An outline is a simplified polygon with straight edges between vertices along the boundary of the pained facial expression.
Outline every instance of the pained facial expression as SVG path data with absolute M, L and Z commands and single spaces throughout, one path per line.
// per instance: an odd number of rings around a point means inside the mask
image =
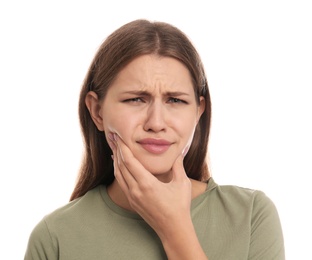
M 196 125 L 205 107 L 205 100 L 201 97 L 199 106 L 196 100 L 190 74 L 188 70 L 182 63 L 175 59 L 167 57 L 161 57 L 154 55 L 144 55 L 135 59 L 122 70 L 120 72 L 108 91 L 100 106 L 99 114 L 102 119 L 102 125 L 97 125 L 100 130 L 104 130 L 107 136 L 108 133 L 117 133 L 124 142 L 130 149 L 134 155 L 143 165 L 148 170 L 153 174 L 161 177 L 162 173 L 168 175 L 176 158 L 191 144 Z

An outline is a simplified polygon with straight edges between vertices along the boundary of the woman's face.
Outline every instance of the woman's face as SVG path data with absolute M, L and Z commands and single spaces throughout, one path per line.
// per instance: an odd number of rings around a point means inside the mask
M 109 133 L 116 133 L 130 149 L 134 155 L 143 165 L 149 171 L 160 178 L 162 174 L 168 175 L 176 158 L 191 144 L 196 125 L 200 117 L 204 110 L 205 102 L 203 97 L 200 98 L 200 105 L 196 101 L 194 91 L 190 74 L 188 70 L 182 63 L 175 59 L 167 57 L 161 57 L 154 55 L 144 55 L 135 59 L 122 70 L 120 72 L 108 91 L 104 100 L 100 105 L 99 114 L 102 120 L 101 125 L 97 125 L 100 130 L 105 130 L 106 138 Z

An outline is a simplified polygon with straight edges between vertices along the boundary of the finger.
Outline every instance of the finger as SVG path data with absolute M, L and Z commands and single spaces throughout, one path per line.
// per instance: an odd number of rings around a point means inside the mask
M 122 190 L 126 195 L 127 197 L 129 194 L 129 188 L 127 183 L 120 169 L 119 165 L 119 161 L 117 153 L 117 150 L 115 150 L 114 153 L 114 162 L 113 160 L 114 168 L 114 174 L 117 181 Z
M 123 156 L 121 152 L 120 147 L 121 146 L 117 145 L 116 154 L 116 166 L 118 169 L 117 175 L 118 174 L 120 174 L 123 180 L 126 184 L 128 188 L 132 187 L 133 188 L 135 184 L 136 186 L 136 181 L 132 174 L 128 169 L 124 163 Z
M 109 145 L 113 152 L 112 159 L 113 157 L 114 173 L 115 177 L 121 188 L 126 194 L 129 192 L 129 188 L 127 183 L 122 173 L 122 171 L 120 168 L 120 164 L 121 160 L 119 155 L 117 154 L 119 153 L 118 151 L 116 142 L 114 138 L 114 133 L 108 133 L 107 138 L 108 136 L 107 141 Z
M 132 152 L 122 140 L 117 135 L 115 138 L 120 156 L 121 161 L 122 159 L 122 163 L 121 167 L 125 167 L 129 173 L 134 178 L 137 183 L 141 183 L 155 178 L 151 173 L 147 171 L 143 165 L 135 158 Z M 131 181 L 131 179 L 128 180 Z
M 182 154 L 178 156 L 174 163 L 172 167 L 172 172 L 173 176 L 172 181 L 181 181 L 186 179 L 187 177 L 184 167 L 183 163 L 184 155 Z
M 116 152 L 116 147 L 117 149 L 113 135 L 113 133 L 109 133 L 108 132 L 107 137 L 106 139 L 109 146 L 113 152 L 113 153 Z

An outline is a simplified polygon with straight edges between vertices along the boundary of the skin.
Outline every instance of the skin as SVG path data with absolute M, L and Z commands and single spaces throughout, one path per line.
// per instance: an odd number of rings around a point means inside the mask
M 99 130 L 105 132 L 109 144 L 113 152 L 115 180 L 108 188 L 109 195 L 116 204 L 126 209 L 137 212 L 153 228 L 160 238 L 169 259 L 207 259 L 199 243 L 191 220 L 190 211 L 191 199 L 204 192 L 206 184 L 188 178 L 183 167 L 183 159 L 192 141 L 195 128 L 205 107 L 205 101 L 202 96 L 197 104 L 190 74 L 186 67 L 180 62 L 172 58 L 149 55 L 144 55 L 135 59 L 124 68 L 110 87 L 104 100 L 100 101 L 94 92 L 89 92 L 86 98 L 86 104 L 93 120 Z M 149 144 L 150 140 L 157 142 L 161 141 L 161 145 Z M 147 146 L 145 140 L 149 140 Z

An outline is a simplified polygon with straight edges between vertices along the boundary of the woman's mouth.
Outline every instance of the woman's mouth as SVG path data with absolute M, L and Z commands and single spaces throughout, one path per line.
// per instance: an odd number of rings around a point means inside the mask
M 172 143 L 166 140 L 162 139 L 159 139 L 148 138 L 138 141 L 138 142 L 145 150 L 151 153 L 156 154 L 161 154 L 167 151 L 171 145 Z

